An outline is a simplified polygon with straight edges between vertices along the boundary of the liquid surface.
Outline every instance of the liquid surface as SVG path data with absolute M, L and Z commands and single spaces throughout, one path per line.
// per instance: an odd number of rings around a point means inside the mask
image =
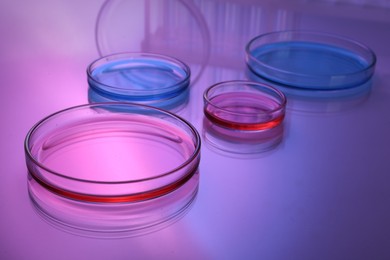
M 182 81 L 186 76 L 185 72 L 179 67 L 174 64 L 151 59 L 131 59 L 116 61 L 112 61 L 98 67 L 92 71 L 92 74 L 95 79 L 101 83 L 116 88 L 132 90 L 159 90 L 176 84 Z
M 172 170 L 184 163 L 192 154 L 194 150 L 194 143 L 187 134 L 179 128 L 161 120 L 141 115 L 117 117 L 113 120 L 107 121 L 98 118 L 82 124 L 67 125 L 58 129 L 47 138 L 34 145 L 33 153 L 41 163 L 51 170 L 73 178 L 97 181 L 127 181 L 153 177 Z
M 367 67 L 368 66 L 367 62 L 353 52 L 346 49 L 340 48 L 334 46 L 316 43 L 302 42 L 280 42 L 282 43 L 269 44 L 254 50 L 251 54 L 259 61 L 275 68 L 293 73 L 316 75 L 335 75 L 355 73 Z
M 300 42 L 282 42 L 264 45 L 253 50 L 251 53 L 253 60 L 249 60 L 248 65 L 259 75 L 275 82 L 298 87 L 318 89 L 318 88 L 329 89 L 349 87 L 356 86 L 365 82 L 372 76 L 373 68 L 370 68 L 368 61 L 358 54 L 347 49 L 320 43 Z

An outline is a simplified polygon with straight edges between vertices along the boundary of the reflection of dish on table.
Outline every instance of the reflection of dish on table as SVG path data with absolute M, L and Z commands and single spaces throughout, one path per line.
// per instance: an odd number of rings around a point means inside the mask
M 117 203 L 113 204 L 101 203 L 90 203 L 68 199 L 53 193 L 44 188 L 30 176 L 28 182 L 29 193 L 32 204 L 41 217 L 42 217 L 50 224 L 64 231 L 82 236 L 102 238 L 119 238 L 136 236 L 157 231 L 170 225 L 181 218 L 189 211 L 197 196 L 199 179 L 199 173 L 195 173 L 185 184 L 172 192 L 156 198 L 139 202 L 131 203 Z
M 341 90 L 329 90 L 325 91 L 319 90 L 314 91 L 312 90 L 292 88 L 273 82 L 268 81 L 265 79 L 260 77 L 252 72 L 251 70 L 247 69 L 246 71 L 246 75 L 249 80 L 266 84 L 270 84 L 287 95 L 288 101 L 286 108 L 292 112 L 302 113 L 324 114 L 338 112 L 353 108 L 365 102 L 369 97 L 372 86 L 376 79 L 371 79 L 359 86 L 352 88 Z
M 282 143 L 284 134 L 284 125 L 282 124 L 270 129 L 262 131 L 240 131 L 218 126 L 205 117 L 204 116 L 203 123 L 202 136 L 205 143 L 208 147 L 220 154 L 230 157 L 234 157 L 243 159 L 250 158 L 254 158 L 265 155 L 267 153 L 275 149 Z

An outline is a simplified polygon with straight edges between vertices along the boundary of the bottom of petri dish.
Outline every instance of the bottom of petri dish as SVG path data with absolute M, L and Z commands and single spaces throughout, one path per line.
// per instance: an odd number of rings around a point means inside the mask
M 30 132 L 26 140 L 27 164 L 31 176 L 41 185 L 47 189 L 60 195 L 81 201 L 100 202 L 130 202 L 151 199 L 173 191 L 185 183 L 196 172 L 199 162 L 199 149 L 200 141 L 195 129 L 183 120 L 170 113 L 151 107 L 121 103 L 102 103 L 76 107 L 62 111 L 47 118 L 36 125 Z
M 257 158 L 265 155 L 274 150 L 282 143 L 284 134 L 284 125 L 282 124 L 268 130 L 262 131 L 239 131 L 222 127 L 213 123 L 205 117 L 203 121 L 202 137 L 208 147 L 215 152 L 229 157 L 245 159 Z
M 44 188 L 30 176 L 28 180 L 28 188 L 31 204 L 36 211 L 46 222 L 62 231 L 76 235 L 86 237 L 91 237 L 109 239 L 114 239 L 138 236 L 158 231 L 167 227 L 173 224 L 184 216 L 190 210 L 196 199 L 198 190 L 199 180 L 199 173 L 197 172 L 183 185 L 172 192 L 151 200 L 137 202 L 135 203 L 118 203 L 114 204 L 100 203 L 91 203 L 69 199 L 51 192 Z
M 205 116 L 211 121 L 227 128 L 238 130 L 266 130 L 277 126 L 283 121 L 284 117 L 285 96 L 282 93 L 271 87 L 258 83 L 246 81 L 229 81 L 216 84 L 211 87 L 205 92 L 204 99 L 205 100 L 204 111 Z
M 373 78 L 360 85 L 352 88 L 328 90 L 312 90 L 300 88 L 293 88 L 289 86 L 270 81 L 258 75 L 248 68 L 246 70 L 246 76 L 249 80 L 270 85 L 281 91 L 287 96 L 289 101 L 287 105 L 287 109 L 292 112 L 314 113 L 317 114 L 319 113 L 324 114 L 338 112 L 350 109 L 360 105 L 368 100 L 373 83 Z
M 188 87 L 182 92 L 177 95 L 171 98 L 165 99 L 152 99 L 143 101 L 139 101 L 136 103 L 157 107 L 178 114 L 188 105 L 190 91 Z M 108 94 L 103 91 L 99 91 L 98 89 L 89 87 L 88 90 L 88 99 L 89 103 L 113 102 L 120 102 L 127 101 L 122 98 L 123 97 Z

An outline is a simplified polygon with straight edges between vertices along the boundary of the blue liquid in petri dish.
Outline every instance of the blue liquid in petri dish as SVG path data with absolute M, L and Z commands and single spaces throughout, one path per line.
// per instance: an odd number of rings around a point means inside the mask
M 178 113 L 185 108 L 189 101 L 189 97 L 190 91 L 188 87 L 183 91 L 179 93 L 175 96 L 171 98 L 165 99 L 154 99 L 150 98 L 150 96 L 148 100 L 132 100 L 122 96 L 109 94 L 105 93 L 94 88 L 88 87 L 88 100 L 90 103 L 113 102 L 119 102 L 128 101 L 136 103 L 139 103 L 156 107 L 167 110 L 174 113 Z M 128 111 L 129 109 L 124 110 Z
M 271 81 L 298 88 L 313 89 L 337 89 L 350 88 L 364 83 L 373 75 L 373 65 L 370 69 L 370 64 L 362 57 L 350 50 L 332 45 L 313 42 L 297 41 L 290 41 L 288 42 L 281 42 L 263 45 L 252 50 L 248 59 L 248 66 L 254 73 Z
M 88 79 L 90 87 L 96 92 L 112 100 L 133 101 L 140 101 L 163 100 L 175 97 L 186 91 L 189 84 L 189 73 L 173 62 L 159 60 L 154 58 L 146 57 L 132 58 L 115 60 L 109 61 L 91 70 L 89 79 Z

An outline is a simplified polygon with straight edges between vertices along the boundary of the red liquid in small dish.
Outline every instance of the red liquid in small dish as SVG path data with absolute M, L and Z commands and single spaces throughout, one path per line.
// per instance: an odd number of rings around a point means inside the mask
M 204 112 L 207 118 L 211 121 L 222 126 L 239 130 L 266 130 L 277 126 L 283 121 L 284 115 L 284 108 L 281 108 L 281 104 L 274 98 L 269 96 L 245 92 L 231 92 L 227 93 L 223 93 L 211 98 L 209 103 L 205 104 Z

